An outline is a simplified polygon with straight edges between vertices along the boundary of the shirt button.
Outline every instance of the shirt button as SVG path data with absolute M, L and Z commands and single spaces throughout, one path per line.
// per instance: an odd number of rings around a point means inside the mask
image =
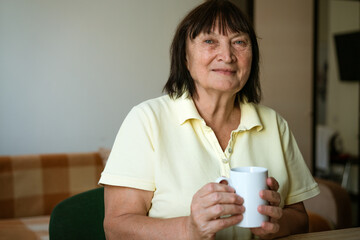
M 222 159 L 222 161 L 225 165 L 226 164 L 230 161 L 227 159 Z
M 232 153 L 232 149 L 231 146 L 228 150 L 228 153 Z

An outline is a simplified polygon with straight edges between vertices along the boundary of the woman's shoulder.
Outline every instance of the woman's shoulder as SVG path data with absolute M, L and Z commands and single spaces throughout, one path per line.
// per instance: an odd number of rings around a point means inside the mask
M 145 110 L 143 111 L 150 110 L 161 111 L 161 109 L 168 108 L 173 104 L 174 100 L 172 100 L 168 95 L 164 95 L 162 96 L 146 100 L 133 107 L 134 109 Z
M 150 118 L 158 118 L 161 116 L 170 116 L 172 115 L 174 110 L 173 111 L 174 105 L 176 100 L 171 99 L 168 95 L 164 95 L 162 96 L 146 100 L 136 105 L 131 109 L 130 114 L 142 115 L 143 117 Z
M 266 105 L 260 104 L 250 103 L 246 103 L 248 104 L 252 106 L 252 107 L 256 109 L 256 110 L 259 114 L 264 115 L 275 116 L 280 114 L 275 110 L 276 109 L 270 107 Z
M 271 107 L 265 105 L 259 104 L 252 104 L 256 110 L 262 120 L 271 120 L 269 119 L 276 120 L 278 123 L 287 124 L 287 122 L 286 120 L 278 111 Z

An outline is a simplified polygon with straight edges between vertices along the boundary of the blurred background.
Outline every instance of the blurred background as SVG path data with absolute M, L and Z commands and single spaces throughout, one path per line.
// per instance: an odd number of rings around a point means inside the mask
M 12 155 L 96 151 L 100 148 L 111 148 L 117 132 L 125 116 L 133 106 L 147 99 L 160 96 L 169 73 L 169 49 L 175 29 L 181 18 L 202 0 L 154 0 L 150 1 L 132 0 L 65 0 L 59 1 L 37 0 L 0 0 L 0 155 Z M 261 54 L 261 80 L 264 97 L 262 104 L 272 107 L 287 119 L 307 163 L 315 176 L 336 181 L 351 194 L 354 210 L 354 225 L 358 225 L 359 164 L 359 78 L 356 72 L 352 75 L 340 74 L 340 54 L 347 51 L 346 60 L 358 50 L 351 37 L 358 39 L 360 2 L 355 0 L 234 0 L 249 16 L 258 34 Z M 359 63 L 352 60 L 344 66 Z

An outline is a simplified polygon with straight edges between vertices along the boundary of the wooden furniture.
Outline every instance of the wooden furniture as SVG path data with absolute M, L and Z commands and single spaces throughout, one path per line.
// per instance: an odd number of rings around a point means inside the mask
M 287 237 L 281 238 L 279 239 L 282 240 L 299 240 L 297 239 L 306 240 L 359 240 L 360 238 L 360 227 L 356 227 L 358 228 L 350 228 L 338 230 L 335 230 L 327 231 L 310 233 L 293 235 Z

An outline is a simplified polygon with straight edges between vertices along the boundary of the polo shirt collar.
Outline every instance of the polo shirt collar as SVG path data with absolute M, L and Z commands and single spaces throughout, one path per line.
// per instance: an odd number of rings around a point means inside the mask
M 247 130 L 254 128 L 258 131 L 262 130 L 263 128 L 260 118 L 255 107 L 253 103 L 249 103 L 245 102 L 246 103 L 240 103 L 241 115 L 241 121 L 238 127 L 235 132 Z M 184 124 L 188 120 L 197 119 L 205 123 L 204 119 L 200 115 L 197 110 L 195 105 L 191 97 L 187 97 L 187 94 L 185 94 L 179 98 L 176 101 L 175 99 L 178 117 L 178 121 L 180 125 Z
M 195 105 L 191 97 L 187 97 L 187 94 L 183 94 L 181 97 L 175 100 L 177 111 L 178 117 L 178 121 L 180 125 L 181 125 L 187 121 L 187 120 L 196 119 L 200 120 L 204 122 L 204 120 L 200 115 L 197 110 Z
M 263 125 L 259 116 L 256 108 L 254 103 L 250 103 L 246 102 L 244 103 L 240 103 L 241 115 L 241 120 L 239 126 L 236 131 L 241 131 L 250 130 L 255 127 L 258 132 L 263 129 Z

